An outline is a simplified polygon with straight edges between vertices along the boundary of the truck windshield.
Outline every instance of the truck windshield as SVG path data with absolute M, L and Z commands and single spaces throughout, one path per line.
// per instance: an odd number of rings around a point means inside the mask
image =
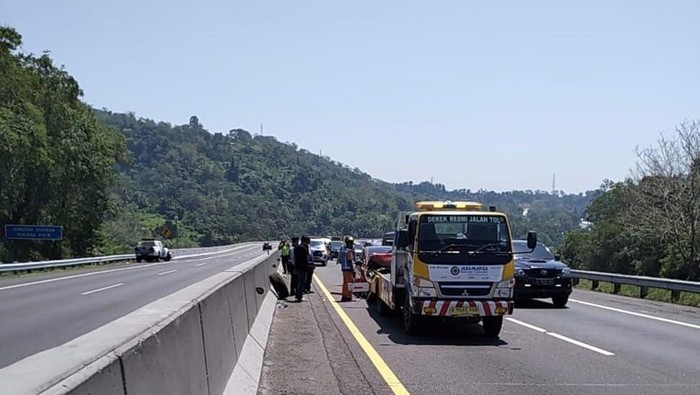
M 418 233 L 418 251 L 425 253 L 466 254 L 510 253 L 510 238 L 506 218 L 500 215 L 478 214 L 457 214 L 455 215 L 424 215 L 420 217 Z

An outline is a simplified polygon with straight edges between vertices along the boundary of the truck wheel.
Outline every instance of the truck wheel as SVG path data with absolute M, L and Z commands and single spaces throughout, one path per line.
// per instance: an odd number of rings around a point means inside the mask
M 165 260 L 166 262 L 171 260 L 172 258 L 171 254 L 169 253 L 168 253 L 165 258 Z
M 136 262 L 138 263 L 142 262 L 142 257 L 136 257 Z
M 154 256 L 153 259 L 153 261 L 158 262 L 160 261 L 160 257 L 158 256 Z
M 421 317 L 415 314 L 411 311 L 410 302 L 410 296 L 407 291 L 404 298 L 403 313 L 404 328 L 407 334 L 412 335 L 416 335 L 420 333 L 421 329 Z
M 368 305 L 373 303 L 377 299 L 378 299 L 377 295 L 373 292 L 369 291 L 366 300 L 368 304 Z
M 377 297 L 376 296 L 375 304 L 377 313 L 381 316 L 387 316 L 391 315 L 391 311 L 389 307 L 381 298 Z
M 564 295 L 565 296 L 556 296 L 552 297 L 553 303 L 556 308 L 564 308 L 568 302 L 568 296 Z
M 502 327 L 503 321 L 503 316 L 491 316 L 489 317 L 483 317 L 482 322 L 483 327 L 486 337 L 497 338 L 499 335 Z
M 270 275 L 269 274 L 269 278 L 274 290 L 277 294 L 279 300 L 286 299 L 290 294 L 285 281 L 283 277 L 278 273 L 274 273 Z

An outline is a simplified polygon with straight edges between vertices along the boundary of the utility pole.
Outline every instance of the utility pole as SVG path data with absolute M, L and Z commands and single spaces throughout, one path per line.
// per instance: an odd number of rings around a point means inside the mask
M 263 128 L 263 124 L 261 122 L 260 127 L 260 133 L 262 137 L 264 134 Z
M 554 172 L 552 182 L 552 194 L 555 194 L 556 192 L 556 175 Z

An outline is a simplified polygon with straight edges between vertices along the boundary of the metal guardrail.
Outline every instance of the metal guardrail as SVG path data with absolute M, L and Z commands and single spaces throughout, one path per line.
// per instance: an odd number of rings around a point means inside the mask
M 27 271 L 37 269 L 56 268 L 60 267 L 86 265 L 87 264 L 115 262 L 133 260 L 135 260 L 135 253 L 118 255 L 91 257 L 55 260 L 18 263 L 0 263 L 0 272 Z M 223 249 L 230 248 L 232 245 L 223 245 L 225 246 L 205 247 L 179 248 L 170 250 L 174 255 L 181 253 L 196 253 L 206 251 L 214 252 Z
M 599 281 L 613 283 L 613 293 L 619 293 L 621 285 L 630 285 L 640 287 L 639 297 L 643 298 L 647 296 L 649 288 L 654 288 L 667 290 L 671 291 L 672 299 L 677 300 L 680 296 L 680 292 L 700 293 L 700 282 L 678 280 L 672 279 L 638 276 L 610 273 L 590 271 L 572 270 L 572 275 L 576 284 L 580 278 L 592 281 L 592 289 L 597 289 Z
M 135 259 L 135 254 L 123 254 L 121 255 L 117 255 L 85 258 L 67 259 L 47 261 L 42 261 L 22 263 L 14 263 L 0 264 L 0 272 L 17 271 L 21 271 L 37 269 L 52 268 L 70 266 L 75 266 L 96 263 L 103 263 L 110 262 L 131 260 Z

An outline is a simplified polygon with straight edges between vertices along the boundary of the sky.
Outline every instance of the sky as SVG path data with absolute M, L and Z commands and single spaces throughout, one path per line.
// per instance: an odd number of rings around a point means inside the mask
M 598 188 L 604 179 L 623 180 L 636 163 L 635 147 L 653 146 L 661 132 L 669 135 L 681 121 L 700 118 L 700 23 L 700 1 L 472 1 L 468 0 L 422 1 L 183 1 L 70 1 L 0 0 L 0 24 L 15 27 L 23 37 L 22 52 L 51 51 L 51 56 L 79 81 L 89 105 L 182 125 L 194 114 L 211 133 L 241 128 L 270 135 L 360 169 L 379 179 L 394 182 L 434 180 L 450 189 L 550 190 L 556 173 L 556 188 L 572 194 Z

